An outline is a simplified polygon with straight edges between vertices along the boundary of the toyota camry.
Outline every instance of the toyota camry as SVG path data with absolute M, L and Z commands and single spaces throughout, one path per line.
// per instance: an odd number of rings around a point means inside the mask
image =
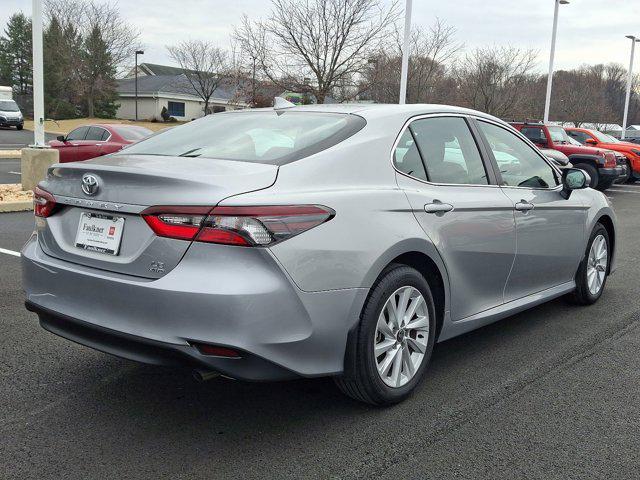
M 205 379 L 217 375 L 252 381 L 331 376 L 346 395 L 380 406 L 404 400 L 424 377 L 435 344 L 563 295 L 582 305 L 597 302 L 613 269 L 617 246 L 615 215 L 605 195 L 588 187 L 589 175 L 578 169 L 557 169 L 532 143 L 506 123 L 477 111 L 439 105 L 331 105 L 295 106 L 278 101 L 275 108 L 218 113 L 146 139 L 120 152 L 85 162 L 53 165 L 35 191 L 36 230 L 22 251 L 26 308 L 36 313 L 43 328 L 69 340 L 128 359 L 152 364 L 186 366 Z

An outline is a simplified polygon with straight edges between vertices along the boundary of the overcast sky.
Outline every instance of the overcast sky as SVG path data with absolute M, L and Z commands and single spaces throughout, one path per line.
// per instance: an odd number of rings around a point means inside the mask
M 548 55 L 551 34 L 554 0 L 414 0 L 413 24 L 428 26 L 438 17 L 457 29 L 457 40 L 469 48 L 490 45 L 510 45 L 525 48 L 532 48 L 538 51 L 538 70 L 545 71 L 548 67 Z M 212 40 L 222 46 L 228 46 L 230 33 L 244 12 L 253 18 L 266 16 L 270 7 L 269 0 L 119 0 L 118 4 L 124 18 L 141 29 L 141 38 L 145 48 L 144 62 L 173 64 L 167 55 L 165 46 L 187 38 Z M 628 65 L 631 41 L 623 37 L 628 34 L 640 35 L 640 0 L 571 0 L 571 4 L 561 6 L 556 57 L 556 68 L 570 68 L 585 64 L 616 62 Z M 11 14 L 21 11 L 30 16 L 32 0 L 0 0 L 0 26 L 2 30 Z

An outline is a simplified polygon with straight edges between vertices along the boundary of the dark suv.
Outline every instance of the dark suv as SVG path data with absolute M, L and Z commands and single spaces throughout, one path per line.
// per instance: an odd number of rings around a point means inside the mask
M 565 130 L 561 126 L 547 125 L 540 122 L 511 122 L 512 126 L 518 130 L 538 147 L 557 150 L 568 156 L 570 161 L 573 165 L 586 171 L 592 179 L 591 187 L 602 191 L 610 187 L 622 173 L 617 164 L 617 160 L 614 152 L 609 150 L 572 144 Z

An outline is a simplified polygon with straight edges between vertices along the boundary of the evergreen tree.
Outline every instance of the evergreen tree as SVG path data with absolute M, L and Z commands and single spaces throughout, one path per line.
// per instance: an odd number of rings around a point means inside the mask
M 53 16 L 50 21 L 44 33 L 44 74 L 45 108 L 48 117 L 58 119 L 73 118 L 79 116 L 80 111 L 76 106 L 79 100 L 77 89 L 77 67 L 78 61 L 76 53 L 79 48 L 80 39 L 78 33 L 72 25 L 63 26 L 57 17 Z
M 19 95 L 24 95 L 30 93 L 32 89 L 32 43 L 31 20 L 26 17 L 23 13 L 18 13 L 11 16 L 5 29 L 5 35 L 0 38 L 0 77 L 4 83 L 9 83 Z
M 115 101 L 117 99 L 115 78 L 116 70 L 112 56 L 99 25 L 95 24 L 89 31 L 83 43 L 81 70 L 81 82 L 83 89 L 86 112 L 89 117 L 93 117 L 97 115 L 105 116 L 113 116 L 116 110 Z

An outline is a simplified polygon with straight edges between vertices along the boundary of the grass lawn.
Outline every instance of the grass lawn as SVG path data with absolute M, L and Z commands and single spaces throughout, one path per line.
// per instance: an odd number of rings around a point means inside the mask
M 114 124 L 112 123 L 142 126 L 154 131 L 160 130 L 168 127 L 180 125 L 185 122 L 169 123 L 156 123 L 145 121 L 135 121 L 111 119 L 84 118 L 79 119 L 61 120 L 55 121 L 49 120 L 45 121 L 45 131 L 54 134 L 66 135 L 72 130 L 79 126 L 98 123 L 107 124 Z M 33 130 L 34 125 L 32 120 L 25 120 L 24 127 L 29 130 Z

